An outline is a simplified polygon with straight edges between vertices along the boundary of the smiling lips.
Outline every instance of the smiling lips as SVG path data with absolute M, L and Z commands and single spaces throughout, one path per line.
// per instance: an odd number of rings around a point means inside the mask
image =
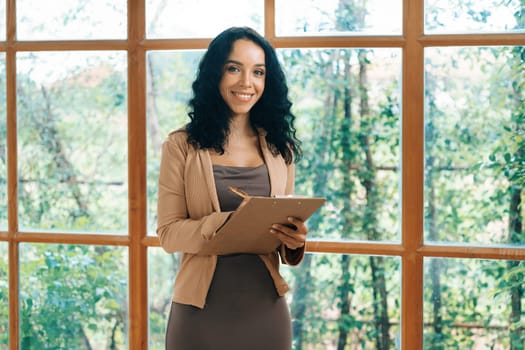
M 232 92 L 233 95 L 239 99 L 243 101 L 249 101 L 253 95 L 253 94 L 244 93 Z

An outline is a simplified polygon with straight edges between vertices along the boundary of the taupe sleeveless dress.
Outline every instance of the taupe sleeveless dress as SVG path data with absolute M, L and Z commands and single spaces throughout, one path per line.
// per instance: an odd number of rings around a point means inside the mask
M 260 258 L 253 254 L 233 254 L 218 257 L 217 267 L 207 296 L 205 308 L 201 309 L 190 305 L 172 303 L 166 334 L 166 350 L 290 350 L 292 341 L 291 320 L 289 310 L 285 298 L 278 295 L 268 271 Z M 269 176 L 265 164 L 258 167 L 232 167 L 213 165 L 217 193 L 222 211 L 234 211 L 243 199 L 228 190 L 228 186 L 236 186 L 251 195 L 269 196 L 270 192 Z

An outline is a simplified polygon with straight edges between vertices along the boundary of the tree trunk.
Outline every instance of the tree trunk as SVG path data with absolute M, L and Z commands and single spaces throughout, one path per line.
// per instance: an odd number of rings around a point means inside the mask
M 73 220 L 83 217 L 89 217 L 90 214 L 87 203 L 80 190 L 76 172 L 74 167 L 67 157 L 59 132 L 56 127 L 56 122 L 47 88 L 41 87 L 41 91 L 45 105 L 42 111 L 35 111 L 33 106 L 29 106 L 30 101 L 28 96 L 24 96 L 22 90 L 19 91 L 20 99 L 21 103 L 25 103 L 33 118 L 32 121 L 38 132 L 42 146 L 47 150 L 52 157 L 55 169 L 55 178 L 59 181 L 67 184 L 74 199 L 79 209 L 70 211 L 70 215 Z
M 523 274 L 512 271 L 517 270 L 524 262 L 516 261 L 508 261 L 507 266 L 510 276 L 510 292 L 511 308 L 509 334 L 511 342 L 510 350 L 521 350 L 525 349 L 525 345 L 523 342 L 523 327 L 520 328 L 522 311 L 522 300 L 524 295 Z M 509 243 L 522 245 L 525 241 L 523 230 L 523 225 L 521 213 L 521 208 L 525 203 L 522 197 L 523 188 L 515 185 L 510 188 L 511 196 L 509 211 Z M 522 152 L 518 151 L 518 158 L 523 157 Z
M 294 350 L 302 350 L 304 342 L 304 327 L 309 303 L 312 302 L 311 297 L 311 286 L 313 285 L 311 272 L 312 258 L 311 254 L 306 254 L 304 259 L 298 267 L 293 270 L 295 278 L 293 292 L 291 310 L 293 325 Z M 325 164 L 330 164 L 328 158 L 332 141 L 334 106 L 332 103 L 332 97 L 328 94 L 324 105 L 327 106 L 325 115 L 321 119 L 317 131 L 316 143 L 314 144 L 312 166 L 316 171 L 316 176 L 313 185 L 313 193 L 325 193 L 325 189 L 328 177 L 328 171 Z M 319 229 L 320 220 L 314 217 L 308 220 L 309 232 L 315 232 Z M 331 70 L 326 69 L 328 78 Z
M 427 190 L 427 207 L 425 221 L 428 232 L 428 237 L 429 241 L 439 241 L 439 233 L 436 224 L 436 196 L 434 182 L 435 157 L 432 153 L 432 149 L 431 145 L 435 143 L 435 131 L 431 119 L 425 129 L 425 142 L 429 145 L 426 149 L 425 154 L 426 171 L 425 182 L 425 187 Z M 430 260 L 430 269 L 432 304 L 432 322 L 433 334 L 431 338 L 431 344 L 433 349 L 440 350 L 444 349 L 442 342 L 443 336 L 442 300 L 441 291 L 441 273 L 442 269 L 440 259 L 434 258 Z M 434 88 L 431 84 L 434 80 L 430 77 L 427 81 L 427 85 L 426 92 L 429 103 L 429 115 L 435 115 L 436 107 L 433 102 L 435 100 L 433 97 Z
M 347 345 L 349 331 L 352 325 L 347 321 L 350 310 L 350 300 L 351 286 L 350 282 L 351 278 L 349 270 L 350 270 L 350 262 L 351 260 L 349 254 L 343 254 L 341 257 L 341 267 L 342 273 L 339 297 L 340 301 L 340 318 L 338 324 L 339 335 L 337 345 L 337 350 L 344 350 Z
M 88 206 L 78 186 L 77 175 L 74 167 L 65 154 L 63 144 L 55 124 L 55 119 L 50 100 L 46 89 L 42 86 L 41 90 L 46 104 L 46 115 L 43 119 L 44 123 L 40 124 L 40 130 L 42 133 L 42 140 L 49 152 L 49 153 L 53 155 L 53 159 L 57 168 L 57 174 L 60 179 L 66 181 L 76 202 L 78 207 L 78 211 L 71 211 L 70 214 L 74 219 L 81 217 L 88 217 L 89 213 Z
M 520 326 L 521 322 L 522 307 L 521 306 L 524 294 L 523 281 L 523 274 L 519 273 L 512 273 L 514 269 L 518 269 L 521 263 L 520 261 L 508 261 L 507 266 L 510 277 L 508 283 L 510 283 L 510 294 L 511 308 L 509 334 L 511 345 L 510 350 L 524 350 L 523 335 L 522 337 L 523 330 Z M 510 242 L 523 244 L 522 219 L 521 221 L 520 207 L 523 203 L 521 197 L 522 188 L 513 188 L 509 213 L 511 217 L 509 228 L 510 238 Z
M 354 187 L 351 176 L 351 172 L 354 155 L 351 142 L 352 122 L 352 113 L 351 106 L 353 97 L 350 89 L 351 81 L 351 66 L 349 54 L 346 54 L 350 51 L 345 51 L 338 60 L 341 60 L 341 65 L 344 69 L 343 74 L 344 78 L 343 99 L 343 118 L 340 129 L 341 139 L 341 147 L 340 151 L 342 180 L 340 190 L 343 200 L 343 204 L 341 209 L 342 217 L 342 229 L 341 238 L 348 238 L 352 226 L 350 215 L 351 211 L 351 197 Z M 341 260 L 341 277 L 339 285 L 339 304 L 338 337 L 337 350 L 344 350 L 347 344 L 349 331 L 351 326 L 348 322 L 350 308 L 349 301 L 352 284 L 349 271 L 350 267 L 350 257 L 347 255 L 342 255 Z M 333 96 L 337 97 L 337 93 Z
M 507 264 L 510 277 L 510 292 L 511 306 L 509 334 L 511 343 L 510 350 L 525 350 L 525 345 L 523 332 L 523 327 L 521 327 L 522 303 L 525 292 L 524 290 L 523 273 L 512 273 L 514 269 L 519 269 L 519 265 L 523 265 L 523 262 L 515 261 L 509 261 Z M 521 212 L 522 208 L 525 204 L 523 196 L 525 190 L 520 184 L 525 183 L 525 179 L 518 179 L 511 181 L 510 190 L 511 196 L 509 210 L 509 243 L 514 244 L 523 245 L 525 242 L 525 238 L 523 230 L 523 220 Z M 515 135 L 523 135 L 525 128 L 523 124 L 525 121 L 525 93 L 520 74 L 515 74 L 517 80 L 512 83 L 513 89 L 513 98 L 515 105 L 515 115 L 517 115 L 515 122 Z M 523 47 L 516 47 L 513 51 L 513 70 L 521 73 L 524 69 L 523 57 L 525 50 Z M 516 21 L 522 29 L 525 24 L 525 1 L 521 1 L 522 5 L 520 11 L 515 12 Z M 516 166 L 523 166 L 525 159 L 525 150 L 519 146 L 514 156 L 521 165 Z
M 154 157 L 156 157 L 160 154 L 161 150 L 162 142 L 162 137 L 160 134 L 160 127 L 158 119 L 158 110 L 156 102 L 156 98 L 158 95 L 158 89 L 155 82 L 155 66 L 152 58 L 149 54 L 147 57 L 147 66 L 149 74 L 148 85 L 149 90 L 147 96 L 147 127 L 151 142 L 151 147 Z
M 367 233 L 368 239 L 372 241 L 380 240 L 382 238 L 378 228 L 378 220 L 377 213 L 379 212 L 378 205 L 380 201 L 378 197 L 377 180 L 377 171 L 371 148 L 371 144 L 369 138 L 369 132 L 373 124 L 370 113 L 368 99 L 368 84 L 367 65 L 368 60 L 365 50 L 359 50 L 358 56 L 359 68 L 360 117 L 361 123 L 361 129 L 359 139 L 361 150 L 365 156 L 364 171 L 360 172 L 360 180 L 366 191 L 366 200 L 365 216 L 363 222 L 363 231 Z M 388 350 L 390 346 L 390 323 L 388 313 L 388 294 L 386 286 L 385 273 L 386 273 L 384 257 L 370 257 L 372 285 L 374 300 L 374 308 L 376 332 L 376 350 Z
M 163 137 L 160 133 L 160 127 L 158 119 L 158 110 L 156 102 L 156 98 L 158 95 L 158 89 L 155 83 L 155 65 L 151 55 L 146 55 L 147 63 L 147 67 L 149 74 L 149 78 L 147 81 L 148 86 L 147 103 L 147 127 L 151 142 L 151 145 L 154 157 L 158 156 L 160 154 Z M 149 32 L 152 32 L 161 15 L 165 10 L 167 4 L 167 0 L 161 0 L 157 7 L 152 17 L 153 18 L 148 29 Z
M 300 266 L 296 268 L 294 288 L 293 291 L 293 303 L 291 308 L 291 312 L 293 323 L 292 328 L 295 347 L 296 350 L 302 350 L 305 340 L 304 338 L 305 318 L 307 314 L 307 310 L 310 299 L 311 287 L 311 262 L 312 258 L 310 254 L 306 254 Z
M 390 337 L 389 333 L 390 327 L 390 323 L 388 315 L 388 306 L 387 304 L 388 294 L 386 290 L 386 285 L 384 265 L 384 257 L 376 257 L 370 256 L 370 262 L 372 274 L 373 292 L 374 304 L 375 324 L 377 336 L 376 349 L 379 350 L 388 350 L 390 346 Z

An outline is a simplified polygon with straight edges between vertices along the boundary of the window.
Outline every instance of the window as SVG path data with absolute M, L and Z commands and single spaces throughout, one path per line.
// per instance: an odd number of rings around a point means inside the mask
M 520 349 L 525 340 L 523 308 L 525 253 L 525 72 L 524 5 L 519 0 L 463 2 L 454 0 L 338 1 L 252 0 L 248 1 L 68 0 L 52 5 L 22 0 L 0 2 L 0 54 L 0 209 L 0 348 L 11 349 L 164 349 L 164 333 L 179 256 L 162 252 L 155 235 L 157 177 L 161 144 L 169 131 L 186 123 L 187 103 L 198 63 L 211 38 L 229 25 L 249 25 L 265 35 L 274 45 L 285 70 L 305 158 L 298 165 L 296 191 L 328 198 L 321 211 L 309 220 L 310 236 L 305 259 L 299 267 L 283 266 L 283 273 L 293 288 L 287 295 L 294 321 L 294 350 L 350 348 L 355 343 L 367 349 Z
M 127 233 L 127 209 L 127 94 L 126 53 L 122 51 L 55 51 L 51 52 L 17 52 L 17 95 L 18 195 L 18 223 L 21 230 L 48 230 Z

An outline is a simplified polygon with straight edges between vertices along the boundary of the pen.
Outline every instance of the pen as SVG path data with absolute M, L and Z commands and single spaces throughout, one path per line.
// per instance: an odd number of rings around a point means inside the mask
M 246 198 L 250 196 L 247 193 L 240 189 L 232 186 L 229 186 L 228 189 L 238 195 L 243 198 Z

